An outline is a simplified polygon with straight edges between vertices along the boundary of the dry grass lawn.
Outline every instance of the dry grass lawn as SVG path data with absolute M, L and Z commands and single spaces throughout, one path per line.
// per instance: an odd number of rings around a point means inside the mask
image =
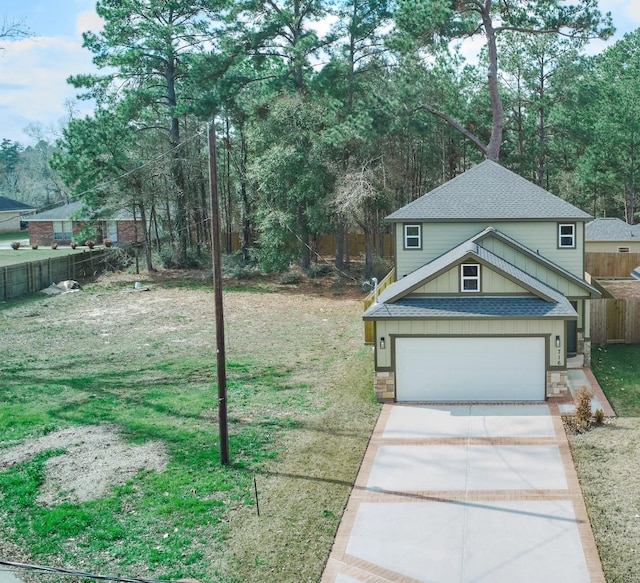
M 333 295 L 326 284 L 312 282 L 301 290 L 269 285 L 260 293 L 256 284 L 225 293 L 225 319 L 229 381 L 230 468 L 220 469 L 217 458 L 217 421 L 213 297 L 206 274 L 167 273 L 156 276 L 109 276 L 68 295 L 36 297 L 0 305 L 3 346 L 0 395 L 0 453 L 67 428 L 109 424 L 120 428 L 123 438 L 134 444 L 165 442 L 168 469 L 145 472 L 94 501 L 75 501 L 59 487 L 47 507 L 37 500 L 46 478 L 47 457 L 64 455 L 64 447 L 42 452 L 18 465 L 0 469 L 0 557 L 132 577 L 157 578 L 195 577 L 204 583 L 279 582 L 318 581 L 380 407 L 372 398 L 372 349 L 363 346 L 361 294 L 354 288 L 344 295 Z M 133 292 L 133 282 L 140 278 L 151 291 Z M 259 496 L 259 517 L 253 493 L 254 477 Z
M 582 435 L 574 435 L 569 438 L 575 465 L 579 476 L 605 575 L 607 583 L 635 583 L 640 581 L 640 418 L 619 418 Z
M 606 577 L 607 583 L 635 583 L 640 581 L 640 345 L 611 345 L 604 347 L 594 347 L 592 354 L 592 368 L 618 417 L 583 434 L 569 436 L 572 453 L 585 498 L 588 511 Z

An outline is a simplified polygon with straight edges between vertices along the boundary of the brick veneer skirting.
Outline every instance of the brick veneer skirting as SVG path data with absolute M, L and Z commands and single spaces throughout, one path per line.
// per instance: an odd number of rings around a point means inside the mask
M 569 390 L 568 381 L 568 374 L 566 370 L 562 371 L 547 371 L 546 393 L 547 397 L 558 396 L 565 394 Z
M 377 401 L 382 402 L 394 402 L 396 398 L 395 387 L 395 372 L 383 372 L 377 371 L 374 375 L 374 390 Z

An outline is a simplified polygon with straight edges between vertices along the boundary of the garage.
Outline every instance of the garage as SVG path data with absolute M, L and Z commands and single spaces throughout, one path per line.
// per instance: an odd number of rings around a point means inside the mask
M 449 337 L 429 338 L 399 337 L 395 342 L 396 376 L 396 400 L 401 402 L 420 401 L 537 401 L 545 399 L 546 376 L 545 371 L 545 337 Z

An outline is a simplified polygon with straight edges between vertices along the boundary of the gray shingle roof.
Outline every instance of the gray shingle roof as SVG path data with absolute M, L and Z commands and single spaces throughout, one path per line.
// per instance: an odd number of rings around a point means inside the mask
M 18 201 L 5 197 L 0 197 L 0 211 L 21 211 L 34 210 L 34 207 Z
M 28 219 L 31 221 L 44 221 L 67 220 L 74 214 L 81 210 L 83 207 L 82 201 L 76 201 L 45 211 L 37 213 Z
M 548 302 L 540 298 L 531 296 L 521 297 L 501 296 L 497 297 L 477 296 L 475 297 L 409 297 L 403 298 L 393 303 L 381 303 L 375 304 L 368 309 L 364 316 L 364 320 L 394 319 L 447 318 L 503 318 L 507 317 L 516 318 L 577 318 L 577 313 L 565 297 L 558 302 Z
M 429 221 L 514 220 L 587 220 L 592 217 L 587 213 L 490 160 L 486 160 L 391 214 L 385 219 L 393 222 L 410 220 Z
M 618 218 L 599 218 L 590 222 L 585 225 L 585 240 L 590 241 L 605 241 L 640 240 L 640 224 L 636 225 L 630 225 Z
M 98 211 L 92 211 L 86 208 L 81 201 L 75 201 L 59 207 L 38 213 L 30 217 L 28 221 L 48 221 L 71 220 L 88 220 L 92 219 L 113 220 L 133 220 L 133 216 L 130 211 L 124 210 L 117 210 L 111 211 L 106 209 L 102 209 Z

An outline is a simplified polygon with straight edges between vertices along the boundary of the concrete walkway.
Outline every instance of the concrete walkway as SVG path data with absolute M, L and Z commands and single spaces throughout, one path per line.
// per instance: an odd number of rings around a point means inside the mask
M 12 570 L 8 567 L 0 566 L 0 583 L 21 583 Z M 8 561 L 10 559 L 4 559 Z
M 322 583 L 434 582 L 439 583 L 546 583 L 565 580 L 574 583 L 605 583 L 604 576 L 562 423 L 557 402 L 532 405 L 468 405 L 434 406 L 384 405 L 337 534 L 323 577 Z

